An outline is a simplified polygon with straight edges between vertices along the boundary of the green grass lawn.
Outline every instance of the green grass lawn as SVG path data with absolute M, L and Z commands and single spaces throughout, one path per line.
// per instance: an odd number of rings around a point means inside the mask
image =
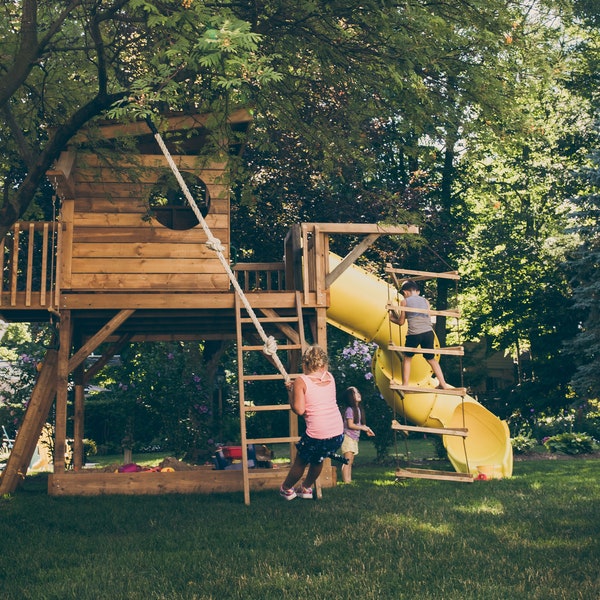
M 48 497 L 45 474 L 27 478 L 23 487 L 11 496 L 0 500 L 0 538 L 3 547 L 0 563 L 0 595 L 4 600 L 85 599 L 311 599 L 565 599 L 597 600 L 600 596 L 600 460 L 580 458 L 567 461 L 538 459 L 515 463 L 513 478 L 465 483 L 424 480 L 394 480 L 395 465 L 375 465 L 369 442 L 363 442 L 354 472 L 355 483 L 324 490 L 321 502 L 299 499 L 287 503 L 272 491 L 252 493 L 250 506 L 244 505 L 243 494 L 79 497 Z

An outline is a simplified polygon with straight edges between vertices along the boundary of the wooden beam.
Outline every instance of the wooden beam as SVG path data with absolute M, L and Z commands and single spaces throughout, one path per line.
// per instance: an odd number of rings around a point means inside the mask
M 396 470 L 396 477 L 403 478 L 414 478 L 440 480 L 467 482 L 473 482 L 474 478 L 472 473 L 457 473 L 424 469 L 406 468 L 400 468 Z
M 400 424 L 397 420 L 393 420 L 391 427 L 394 430 L 426 433 L 455 436 L 466 437 L 468 436 L 468 429 L 464 428 L 440 428 L 420 426 L 413 426 Z
M 327 274 L 325 278 L 325 287 L 329 288 L 338 277 L 342 275 L 344 271 L 352 265 L 382 234 L 377 233 L 368 235 L 344 257 L 340 264 L 337 265 L 334 270 Z
M 432 279 L 439 278 L 444 279 L 459 280 L 460 276 L 457 271 L 443 272 L 433 272 L 417 270 L 403 269 L 399 269 L 387 266 L 385 270 L 387 273 L 405 275 L 413 275 L 423 279 L 423 278 Z
M 15 440 L 5 468 L 0 478 L 0 496 L 12 493 L 24 479 L 44 424 L 47 419 L 54 400 L 56 388 L 58 355 L 56 350 L 48 349 L 44 358 L 41 369 L 24 417 Z
M 130 333 L 121 336 L 86 372 L 85 371 L 84 380 L 84 384 L 87 384 L 109 361 L 112 357 L 119 353 L 119 352 L 132 338 L 132 334 Z
M 69 358 L 72 346 L 73 324 L 71 311 L 63 311 L 61 315 L 59 333 L 60 342 L 58 352 L 56 395 L 55 426 L 53 468 L 55 473 L 63 472 L 65 468 L 65 460 L 68 414 L 68 398 L 69 374 L 73 369 L 69 369 Z
M 69 372 L 73 371 L 78 366 L 110 335 L 136 311 L 133 310 L 121 310 L 101 329 L 92 337 L 73 355 L 69 361 Z
M 394 304 L 388 304 L 386 307 L 387 311 L 392 310 L 398 312 L 407 312 L 424 314 L 429 315 L 445 316 L 450 317 L 459 318 L 461 313 L 457 310 L 438 310 L 419 308 L 415 308 L 402 305 Z
M 403 352 L 420 353 L 418 354 L 430 353 L 442 355 L 452 355 L 463 356 L 464 354 L 463 346 L 439 348 L 424 348 L 418 347 L 418 348 L 402 346 L 397 346 L 393 344 L 389 344 L 388 348 L 390 351 Z
M 444 389 L 428 387 L 412 386 L 407 385 L 407 386 L 402 385 L 392 380 L 389 385 L 390 389 L 402 391 L 408 393 L 424 393 L 446 395 L 450 395 L 465 396 L 467 392 L 465 388 L 448 388 Z
M 418 226 L 404 224 L 398 225 L 373 224 L 353 223 L 314 223 L 309 224 L 317 228 L 321 233 L 342 234 L 368 234 L 391 235 L 417 234 L 421 231 Z

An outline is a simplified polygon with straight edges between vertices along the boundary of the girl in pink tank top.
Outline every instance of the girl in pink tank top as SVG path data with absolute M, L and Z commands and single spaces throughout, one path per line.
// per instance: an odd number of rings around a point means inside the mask
M 290 406 L 295 413 L 305 418 L 306 430 L 296 445 L 298 451 L 294 462 L 280 489 L 281 496 L 290 501 L 298 496 L 302 498 L 313 498 L 312 486 L 322 471 L 324 459 L 337 451 L 343 441 L 343 420 L 336 401 L 336 387 L 334 378 L 327 369 L 329 360 L 326 353 L 320 346 L 311 346 L 306 350 L 302 361 L 303 373 L 290 386 L 291 397 Z M 307 466 L 309 467 L 304 481 L 298 489 L 293 489 L 303 475 Z

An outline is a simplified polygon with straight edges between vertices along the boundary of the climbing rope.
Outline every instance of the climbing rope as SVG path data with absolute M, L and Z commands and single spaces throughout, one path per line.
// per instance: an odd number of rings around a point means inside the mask
M 265 355 L 271 357 L 279 371 L 283 375 L 285 383 L 290 382 L 290 377 L 277 354 L 277 343 L 273 336 L 267 336 L 255 313 L 237 280 L 224 254 L 224 247 L 219 239 L 214 237 L 186 184 L 180 172 L 172 158 L 160 134 L 151 119 L 147 117 L 146 122 L 153 134 L 190 206 L 207 237 L 206 246 L 211 250 L 215 252 L 245 308 L 257 331 L 264 343 L 263 351 Z

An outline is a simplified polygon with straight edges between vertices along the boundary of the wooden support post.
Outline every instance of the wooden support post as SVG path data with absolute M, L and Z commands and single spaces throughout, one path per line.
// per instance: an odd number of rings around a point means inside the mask
M 81 470 L 83 463 L 84 448 L 83 447 L 84 425 L 84 387 L 85 379 L 83 363 L 78 365 L 74 372 L 75 393 L 74 404 L 74 412 L 73 449 L 72 464 L 75 471 Z M 81 346 L 81 336 L 77 334 L 77 346 Z
M 55 435 L 54 442 L 54 473 L 62 473 L 65 469 L 65 460 L 67 429 L 68 380 L 69 374 L 69 360 L 72 338 L 71 310 L 61 310 L 60 335 L 60 344 L 58 356 L 56 399 Z

